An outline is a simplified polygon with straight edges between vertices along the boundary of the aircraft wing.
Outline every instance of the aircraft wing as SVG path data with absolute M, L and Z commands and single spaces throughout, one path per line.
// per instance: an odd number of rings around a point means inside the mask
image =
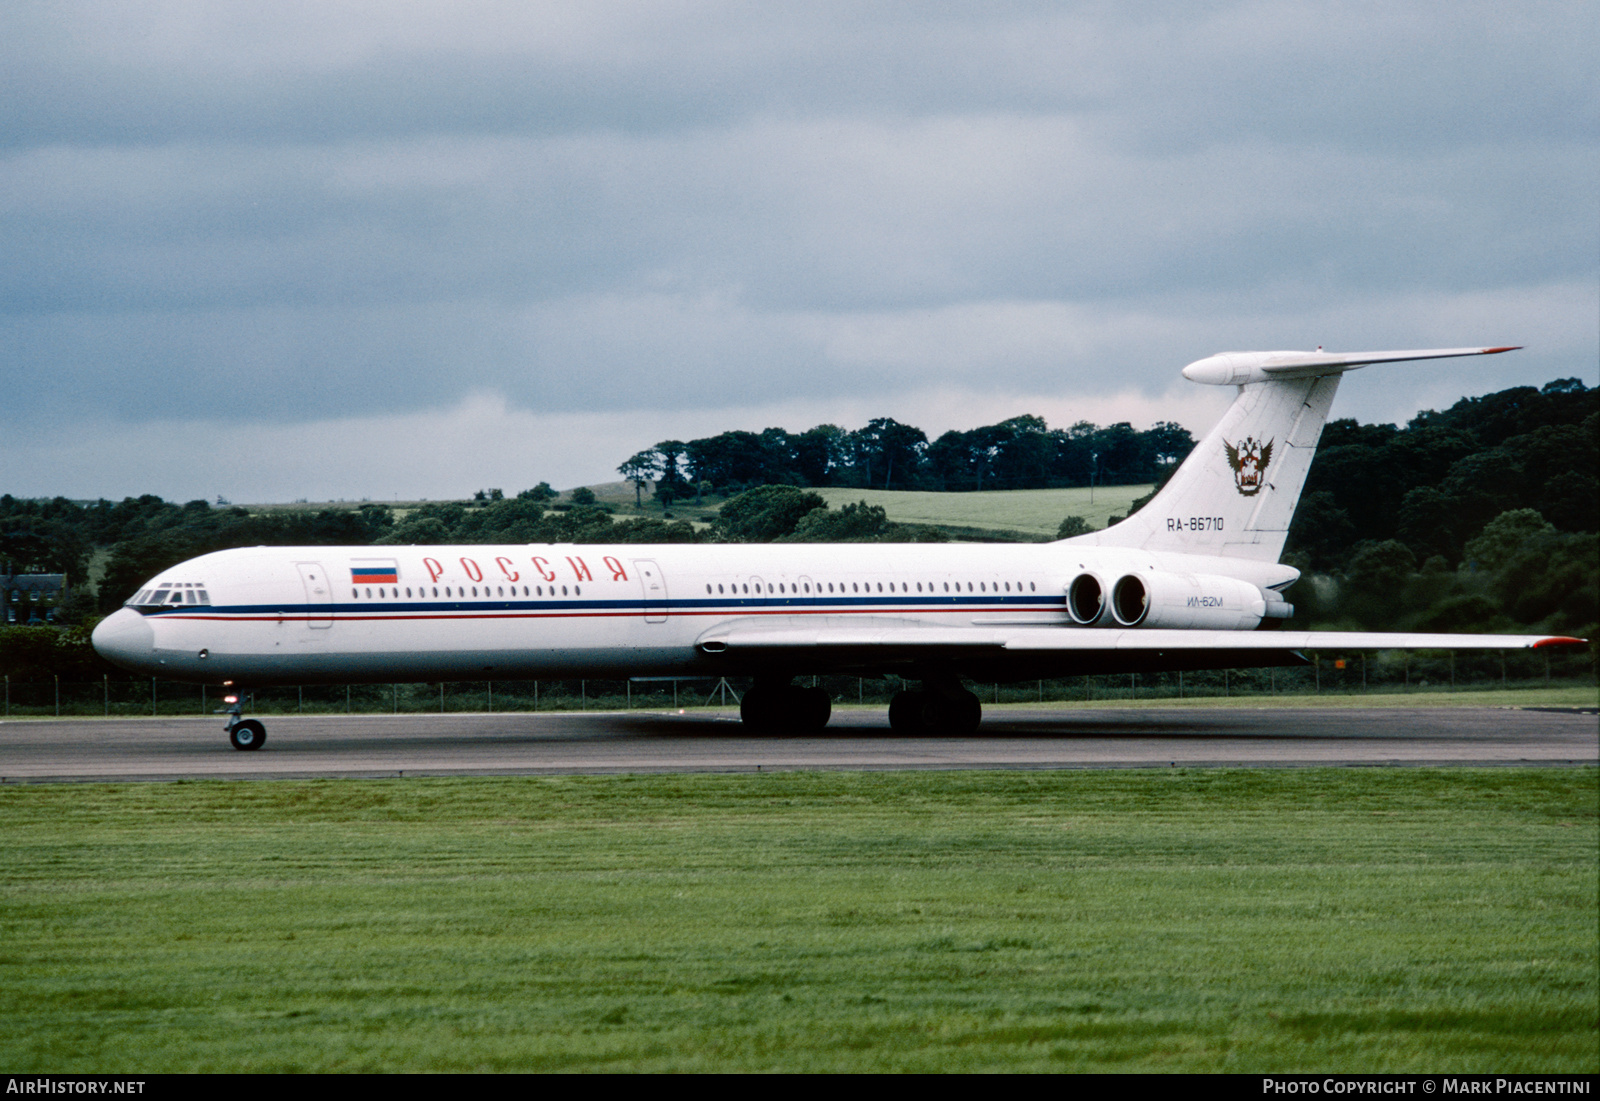
M 1561 636 L 1309 631 L 1254 631 L 1066 628 L 1053 626 L 951 627 L 887 619 L 865 624 L 808 623 L 796 616 L 798 621 L 726 624 L 710 629 L 697 643 L 705 654 L 789 651 L 800 654 L 824 651 L 915 651 L 926 656 L 1005 652 L 1115 653 L 1205 651 L 1368 650 L 1424 649 L 1443 650 L 1514 650 L 1585 644 L 1585 640 Z

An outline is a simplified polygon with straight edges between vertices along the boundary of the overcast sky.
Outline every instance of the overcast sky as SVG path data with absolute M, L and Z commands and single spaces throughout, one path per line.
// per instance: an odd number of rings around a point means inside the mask
M 1034 411 L 1052 423 L 1175 420 L 1203 432 L 1231 394 L 1182 381 L 1181 366 L 1218 350 L 1327 347 L 1330 351 L 1522 343 L 1511 356 L 1364 370 L 1346 378 L 1334 415 L 1395 422 L 1470 394 L 1565 376 L 1600 382 L 1600 22 L 1591 3 L 818 3 L 135 2 L 12 3 L 0 11 L 0 490 L 19 495 L 217 497 L 239 501 L 464 496 L 479 488 L 614 481 L 619 462 L 661 439 L 892 416 L 936 434 Z

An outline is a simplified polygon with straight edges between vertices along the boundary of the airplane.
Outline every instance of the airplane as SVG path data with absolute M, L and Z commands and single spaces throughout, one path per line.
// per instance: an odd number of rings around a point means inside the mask
M 161 572 L 93 631 L 92 644 L 108 661 L 141 674 L 231 688 L 227 736 L 237 750 L 258 750 L 267 738 L 264 724 L 242 716 L 248 691 L 277 685 L 557 678 L 752 677 L 741 703 L 741 721 L 760 733 L 819 731 L 831 717 L 827 692 L 793 683 L 801 675 L 897 675 L 919 684 L 892 697 L 888 725 L 897 732 L 972 733 L 981 723 L 982 705 L 961 679 L 1002 682 L 1077 675 L 1305 665 L 1304 649 L 1524 649 L 1583 644 L 1584 640 L 1544 636 L 1302 631 L 1282 629 L 1294 610 L 1283 595 L 1300 573 L 1278 560 L 1333 397 L 1345 372 L 1372 364 L 1502 353 L 1511 347 L 1336 354 L 1298 351 L 1221 353 L 1190 363 L 1182 373 L 1196 383 L 1238 387 L 1223 418 L 1144 508 L 1106 529 L 1045 544 L 504 545 L 239 548 L 206 554 Z

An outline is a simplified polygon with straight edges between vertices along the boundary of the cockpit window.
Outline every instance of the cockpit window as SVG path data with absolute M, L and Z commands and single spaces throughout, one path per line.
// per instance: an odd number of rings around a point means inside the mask
M 142 590 L 125 602 L 125 606 L 144 612 L 181 605 L 210 605 L 209 596 L 202 583 L 187 582 L 183 583 L 165 583 Z

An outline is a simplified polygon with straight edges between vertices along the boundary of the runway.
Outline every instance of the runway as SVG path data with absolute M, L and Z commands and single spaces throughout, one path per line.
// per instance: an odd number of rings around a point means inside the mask
M 1600 721 L 1593 712 L 1477 708 L 1403 709 L 1069 709 L 1001 708 L 987 715 L 980 736 L 954 738 L 893 735 L 881 710 L 843 710 L 822 734 L 790 737 L 751 737 L 731 714 L 652 712 L 268 717 L 268 743 L 258 752 L 238 752 L 229 747 L 219 718 L 0 721 L 0 782 L 167 780 L 790 770 L 997 769 L 1491 765 L 1595 766 L 1600 763 Z

